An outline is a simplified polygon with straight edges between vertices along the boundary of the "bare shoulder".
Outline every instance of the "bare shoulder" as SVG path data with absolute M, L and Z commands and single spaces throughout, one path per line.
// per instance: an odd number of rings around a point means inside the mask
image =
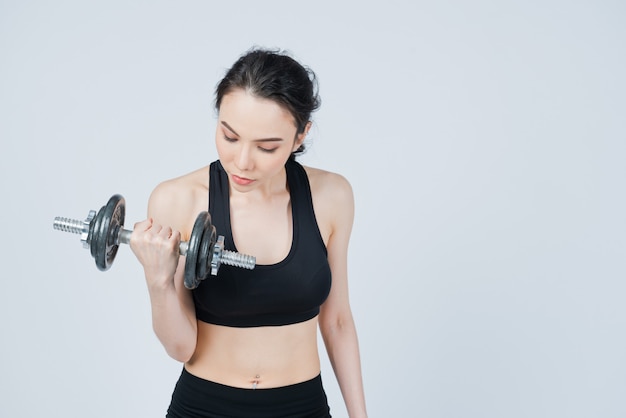
M 352 187 L 348 180 L 340 174 L 316 168 L 309 167 L 305 167 L 309 180 L 315 213 L 323 236 L 327 237 L 339 228 L 350 228 L 352 224 L 354 215 L 354 199 Z
M 330 200 L 330 202 L 347 204 L 353 200 L 353 193 L 351 185 L 347 179 L 340 174 L 320 169 L 306 166 L 305 168 L 311 187 L 311 189 L 314 199 L 319 198 L 324 201 Z
M 208 167 L 204 167 L 176 178 L 166 180 L 160 183 L 155 187 L 150 196 L 148 206 L 148 216 L 154 219 L 158 223 L 169 226 L 180 231 L 185 235 L 190 228 L 198 213 L 203 210 L 207 210 L 208 204 Z

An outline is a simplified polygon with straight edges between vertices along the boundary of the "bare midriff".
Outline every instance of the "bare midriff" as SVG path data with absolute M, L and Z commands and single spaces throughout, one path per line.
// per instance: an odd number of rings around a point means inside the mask
M 290 325 L 263 327 L 237 328 L 210 324 L 198 320 L 198 337 L 195 353 L 185 366 L 188 372 L 198 377 L 218 383 L 234 387 L 258 389 L 280 387 L 307 381 L 317 376 L 320 372 L 320 363 L 317 345 L 317 317 L 307 321 Z

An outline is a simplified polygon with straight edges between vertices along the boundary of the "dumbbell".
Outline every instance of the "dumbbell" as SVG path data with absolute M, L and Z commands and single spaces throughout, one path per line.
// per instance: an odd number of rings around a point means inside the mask
M 81 235 L 84 248 L 89 249 L 95 260 L 97 268 L 102 271 L 108 270 L 112 264 L 120 244 L 129 244 L 132 230 L 123 229 L 125 217 L 125 200 L 121 195 L 117 194 L 111 197 L 106 204 L 98 212 L 91 210 L 84 221 L 60 217 L 55 217 L 53 225 L 54 229 Z M 189 289 L 194 289 L 210 274 L 216 276 L 221 264 L 239 267 L 247 269 L 254 269 L 256 262 L 255 257 L 230 251 L 224 249 L 224 237 L 217 235 L 209 213 L 204 211 L 197 216 L 188 242 L 180 241 L 179 250 L 180 254 L 186 257 L 184 275 L 184 286 Z

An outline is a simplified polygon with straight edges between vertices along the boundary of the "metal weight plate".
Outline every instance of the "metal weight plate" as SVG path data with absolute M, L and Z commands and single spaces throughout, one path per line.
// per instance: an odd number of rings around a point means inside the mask
M 100 226 L 104 209 L 104 205 L 98 212 L 90 224 L 87 242 L 89 245 L 90 252 L 93 258 L 97 258 L 98 250 L 97 245 L 98 241 L 98 234 L 100 230 Z
M 207 212 L 201 212 L 197 217 L 195 221 L 188 244 L 188 249 L 187 249 L 184 274 L 184 284 L 186 288 L 191 290 L 196 288 L 199 284 L 201 280 L 197 274 L 197 263 L 203 235 L 210 220 Z
M 210 269 L 214 246 L 216 241 L 216 229 L 212 224 L 210 215 L 208 214 L 208 222 L 204 231 L 197 262 L 197 270 L 196 268 L 197 275 L 201 280 L 205 280 L 210 273 Z
M 94 235 L 92 239 L 92 252 L 99 270 L 104 271 L 108 270 L 111 266 L 117 253 L 119 246 L 117 239 L 120 230 L 123 226 L 125 218 L 125 200 L 121 195 L 117 194 L 111 197 L 107 203 L 99 212 L 96 218 L 100 218 L 96 225 L 94 225 Z

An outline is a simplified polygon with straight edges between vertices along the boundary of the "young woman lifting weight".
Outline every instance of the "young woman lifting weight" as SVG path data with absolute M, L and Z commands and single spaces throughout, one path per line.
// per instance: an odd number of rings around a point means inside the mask
M 311 127 L 310 116 L 320 105 L 314 73 L 284 53 L 254 48 L 241 57 L 229 70 L 216 89 L 217 128 L 215 140 L 219 160 L 186 175 L 157 185 L 148 203 L 148 219 L 135 225 L 130 245 L 143 266 L 150 296 L 154 331 L 170 356 L 185 363 L 172 397 L 167 417 L 329 417 L 330 412 L 321 380 L 317 338 L 318 325 L 350 417 L 366 417 L 357 335 L 348 298 L 347 255 L 354 208 L 351 186 L 341 175 L 301 165 L 295 160 Z M 257 264 L 253 271 L 222 265 L 216 277 L 210 276 L 191 292 L 183 286 L 184 259 L 178 253 L 178 242 L 188 239 L 195 217 L 208 207 L 218 234 L 225 236 L 225 249 L 255 255 Z

